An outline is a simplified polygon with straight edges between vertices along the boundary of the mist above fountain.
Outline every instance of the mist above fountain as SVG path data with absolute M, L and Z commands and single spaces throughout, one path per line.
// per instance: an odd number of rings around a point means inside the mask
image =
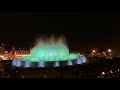
M 51 38 L 46 40 L 42 40 L 42 39 L 38 41 L 37 45 L 31 50 L 30 55 L 32 56 L 27 56 L 21 57 L 21 60 L 24 61 L 28 60 L 32 62 L 36 62 L 43 61 L 47 62 L 52 61 L 61 61 L 70 60 L 74 60 L 78 58 L 79 58 L 78 54 L 73 53 L 69 53 L 69 50 L 63 38 L 60 38 L 56 40 L 55 38 L 51 37 Z

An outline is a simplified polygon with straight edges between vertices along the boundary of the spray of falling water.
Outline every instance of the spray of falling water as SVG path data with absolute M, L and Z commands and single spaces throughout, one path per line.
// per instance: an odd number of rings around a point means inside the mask
M 59 61 L 72 60 L 77 59 L 79 56 L 78 55 L 73 53 L 69 53 L 69 50 L 65 42 L 65 38 L 61 37 L 57 39 L 56 38 L 52 36 L 53 37 L 51 37 L 48 39 L 41 39 L 37 40 L 37 44 L 35 46 L 31 51 L 31 53 L 30 51 L 31 56 L 26 56 L 21 58 L 21 60 L 25 61 L 26 60 L 30 60 L 32 62 L 47 61 Z

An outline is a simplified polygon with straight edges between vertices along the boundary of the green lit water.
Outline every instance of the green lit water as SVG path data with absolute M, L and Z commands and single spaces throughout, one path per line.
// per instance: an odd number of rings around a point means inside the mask
M 70 60 L 74 60 L 78 58 L 79 56 L 78 55 L 73 53 L 69 53 L 69 50 L 67 46 L 63 43 L 43 43 L 39 44 L 31 50 L 31 56 L 27 56 L 21 57 L 21 60 L 25 61 L 26 60 L 30 60 L 31 62 L 35 62 L 44 61 L 46 62 L 49 61 L 47 62 L 52 61 L 61 61 Z

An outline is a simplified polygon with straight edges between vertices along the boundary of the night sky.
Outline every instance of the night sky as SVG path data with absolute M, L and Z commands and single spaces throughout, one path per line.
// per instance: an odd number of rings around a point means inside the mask
M 114 13 L 108 12 L 110 13 L 102 12 L 69 12 L 63 12 L 59 11 L 61 12 L 0 12 L 0 43 L 4 43 L 12 45 L 14 45 L 17 47 L 31 47 L 37 36 L 46 35 L 53 35 L 58 36 L 63 35 L 66 37 L 68 45 L 71 49 L 90 48 L 98 47 L 102 48 L 111 47 L 120 47 L 120 13 Z

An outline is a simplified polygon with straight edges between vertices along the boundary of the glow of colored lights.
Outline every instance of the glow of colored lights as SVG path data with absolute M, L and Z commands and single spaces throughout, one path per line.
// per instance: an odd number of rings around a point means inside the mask
M 55 61 L 54 67 L 59 67 L 60 66 L 58 60 L 56 63 Z
M 39 62 L 38 64 L 38 67 L 45 67 L 45 62 L 41 61 L 43 62 Z
M 16 62 L 18 61 L 14 60 L 12 62 L 13 67 L 14 66 L 16 66 Z
M 83 63 L 86 63 L 87 62 L 87 58 L 84 56 L 79 58 L 81 59 Z
M 93 50 L 91 51 L 94 53 L 97 51 Z
M 110 71 L 112 73 L 113 73 L 111 69 Z
M 77 64 L 82 64 L 82 60 L 80 58 L 78 59 L 77 60 Z
M 25 61 L 25 67 L 31 67 L 31 62 L 29 61 Z
M 105 73 L 106 72 L 102 72 L 103 76 Z
M 67 65 L 70 66 L 68 65 L 73 65 L 72 61 L 70 60 L 69 59 Z
M 119 69 L 118 70 L 119 72 Z
M 108 52 L 111 52 L 113 50 L 109 49 L 108 48 Z
M 19 67 L 21 67 L 22 64 L 20 60 L 17 60 L 16 62 L 16 66 Z

